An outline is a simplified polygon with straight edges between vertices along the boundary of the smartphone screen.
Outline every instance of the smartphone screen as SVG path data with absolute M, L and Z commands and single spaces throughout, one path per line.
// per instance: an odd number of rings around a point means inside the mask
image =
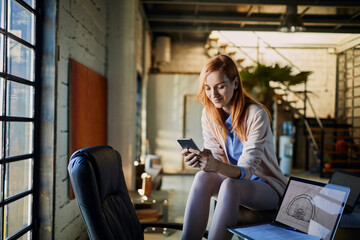
M 188 138 L 181 138 L 177 139 L 178 142 L 184 150 L 184 148 L 189 148 L 200 151 L 200 150 L 197 146 L 193 140 L 194 139 Z

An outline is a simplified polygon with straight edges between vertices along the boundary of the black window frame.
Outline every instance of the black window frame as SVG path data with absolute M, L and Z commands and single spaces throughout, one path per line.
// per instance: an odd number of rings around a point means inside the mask
M 6 140 L 7 122 L 29 122 L 33 123 L 33 153 L 7 157 L 0 155 L 0 163 L 2 174 L 1 195 L 0 204 L 1 210 L 0 214 L 1 220 L 1 230 L 0 239 L 5 239 L 4 223 L 5 206 L 27 196 L 32 195 L 31 221 L 29 225 L 22 228 L 6 239 L 10 240 L 17 239 L 31 231 L 31 239 L 38 239 L 39 235 L 39 203 L 40 157 L 40 125 L 41 89 L 41 69 L 42 47 L 42 35 L 43 13 L 42 15 L 43 4 L 43 0 L 35 0 L 35 8 L 33 8 L 25 2 L 20 0 L 4 0 L 4 28 L 0 28 L 0 32 L 3 36 L 3 60 L 4 66 L 0 73 L 0 77 L 4 79 L 5 83 L 3 110 L 0 120 L 3 124 L 2 129 L 3 133 L 3 151 L 5 154 L 6 146 Z M 34 110 L 33 117 L 16 117 L 6 116 L 6 92 L 7 82 L 8 80 L 34 87 Z M 27 159 L 33 159 L 32 188 L 5 199 L 5 188 L 6 164 L 12 162 L 24 160 Z M 34 80 L 30 81 L 17 76 L 12 75 L 8 73 L 8 39 L 12 39 L 34 51 Z M 34 15 L 35 21 L 34 33 L 35 35 L 35 43 L 32 44 L 16 36 L 8 31 L 8 5 L 12 1 L 14 1 Z

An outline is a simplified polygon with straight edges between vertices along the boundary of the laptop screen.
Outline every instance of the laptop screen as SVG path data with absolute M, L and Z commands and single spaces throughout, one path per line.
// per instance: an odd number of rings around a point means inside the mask
M 347 210 L 347 212 L 351 212 L 354 208 L 357 202 L 360 192 L 360 175 L 358 174 L 346 172 L 338 170 L 336 170 L 330 180 L 329 183 L 349 187 L 351 190 L 348 197 L 345 210 Z
M 308 234 L 321 237 L 323 239 L 327 240 L 332 239 L 338 224 L 347 198 L 349 189 L 347 188 L 331 184 L 322 183 L 300 178 L 291 177 L 288 184 L 283 197 L 282 202 L 278 211 L 275 221 Z

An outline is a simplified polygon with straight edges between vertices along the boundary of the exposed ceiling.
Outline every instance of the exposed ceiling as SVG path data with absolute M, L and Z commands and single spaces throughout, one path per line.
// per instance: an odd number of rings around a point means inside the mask
M 280 26 L 280 19 L 286 15 L 287 5 L 297 6 L 297 14 L 302 21 L 305 28 L 305 32 L 348 33 L 360 33 L 360 0 L 196 0 L 141 0 L 142 6 L 146 17 L 150 27 L 155 36 L 161 34 L 166 34 L 170 35 L 173 41 L 205 41 L 211 31 L 216 30 L 247 31 L 278 31 Z

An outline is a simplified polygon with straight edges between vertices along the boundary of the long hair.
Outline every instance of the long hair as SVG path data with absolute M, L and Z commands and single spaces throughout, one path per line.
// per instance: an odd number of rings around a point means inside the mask
M 215 123 L 221 127 L 221 135 L 225 141 L 228 133 L 225 125 L 226 115 L 222 108 L 216 108 L 209 98 L 206 96 L 205 89 L 205 82 L 208 75 L 213 72 L 218 71 L 223 74 L 232 82 L 238 79 L 238 87 L 234 91 L 233 97 L 231 98 L 230 103 L 232 106 L 232 125 L 233 131 L 235 131 L 240 141 L 244 141 L 247 139 L 246 132 L 246 123 L 248 108 L 251 104 L 257 104 L 263 107 L 271 120 L 271 116 L 267 108 L 252 97 L 243 88 L 237 66 L 229 56 L 224 55 L 220 55 L 211 58 L 207 61 L 200 74 L 197 96 L 198 100 L 204 105 L 206 112 Z

